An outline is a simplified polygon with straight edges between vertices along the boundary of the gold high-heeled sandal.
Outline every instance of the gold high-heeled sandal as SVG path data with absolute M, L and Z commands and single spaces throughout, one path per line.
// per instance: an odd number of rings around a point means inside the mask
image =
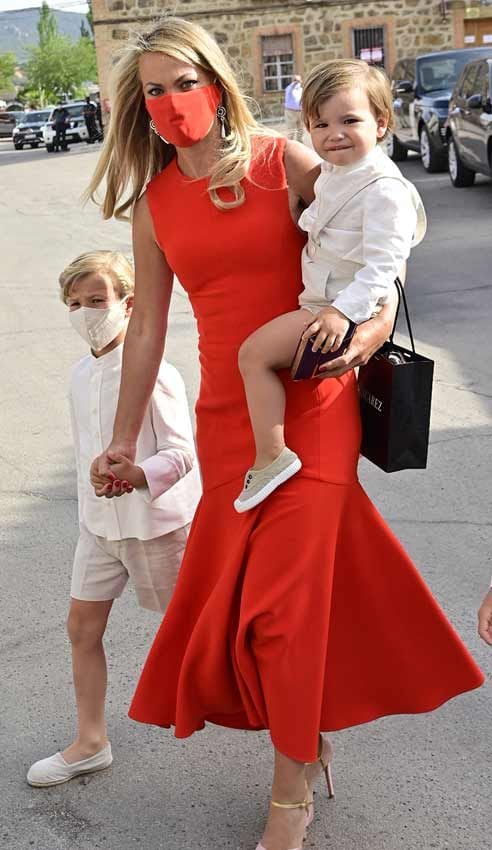
M 318 757 L 316 762 L 306 763 L 306 767 L 308 768 L 319 763 L 326 780 L 329 799 L 333 799 L 335 795 L 334 792 L 334 786 L 331 769 L 331 758 L 327 760 L 325 759 L 323 754 L 325 741 L 320 733 L 319 738 Z M 310 804 L 310 812 L 308 817 L 307 826 L 308 826 L 312 823 L 314 816 L 314 798 Z M 311 788 L 312 791 L 317 777 L 314 778 Z M 330 748 L 331 751 L 331 744 L 329 744 Z
M 309 810 L 313 800 L 309 800 L 309 791 L 307 781 L 305 781 L 305 798 L 303 802 L 299 803 L 282 803 L 272 800 L 271 801 L 271 805 L 278 808 L 286 810 L 300 809 L 304 809 L 306 813 L 306 822 L 305 829 L 307 828 L 309 817 Z M 257 846 L 256 850 L 266 850 L 260 842 Z M 301 850 L 301 848 L 295 848 L 295 850 Z
M 334 786 L 331 768 L 331 756 L 329 759 L 325 759 L 323 754 L 325 742 L 320 732 L 319 739 L 318 756 L 316 762 L 310 762 L 306 763 L 306 767 L 308 768 L 318 763 L 321 767 L 323 773 L 324 773 L 327 785 L 328 793 L 328 797 L 333 800 L 334 796 Z M 331 751 L 331 745 L 328 740 L 326 743 L 328 743 Z
M 333 780 L 331 768 L 331 759 L 327 761 L 324 760 L 323 755 L 324 740 L 320 733 L 320 751 L 318 756 L 318 760 L 320 764 L 326 780 L 329 800 L 335 797 Z

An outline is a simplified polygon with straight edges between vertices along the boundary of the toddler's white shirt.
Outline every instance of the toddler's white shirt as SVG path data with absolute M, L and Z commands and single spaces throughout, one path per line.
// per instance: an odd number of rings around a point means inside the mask
M 308 242 L 303 251 L 302 264 L 304 290 L 299 297 L 300 305 L 309 304 L 318 308 L 331 304 L 357 324 L 369 319 L 385 301 L 395 278 L 401 271 L 412 247 L 422 241 L 426 228 L 426 219 L 422 202 L 414 186 L 404 178 L 399 169 L 379 146 L 353 165 L 335 166 L 323 161 L 320 175 L 315 184 L 315 199 L 299 218 L 299 226 L 308 233 Z
M 148 487 L 110 499 L 96 496 L 90 481 L 90 466 L 95 457 L 102 453 L 111 442 L 120 386 L 123 345 L 98 358 L 90 354 L 82 358 L 73 369 L 70 390 L 70 402 L 77 471 L 79 519 L 92 533 L 110 540 L 133 538 L 147 540 L 166 534 L 192 521 L 201 493 L 201 484 L 184 384 L 177 370 L 167 362 L 162 361 L 153 393 L 145 415 L 137 443 L 135 463 L 143 469 Z

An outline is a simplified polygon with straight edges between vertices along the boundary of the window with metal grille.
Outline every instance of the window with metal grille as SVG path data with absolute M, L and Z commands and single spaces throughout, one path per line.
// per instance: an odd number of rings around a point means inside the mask
M 292 34 L 285 34 L 287 35 L 267 36 L 262 37 L 262 53 L 263 85 L 264 91 L 282 91 L 292 82 L 292 78 L 294 71 L 294 58 L 293 39 Z
M 384 27 L 369 27 L 367 28 L 353 28 L 353 52 L 355 57 L 363 60 L 370 64 L 385 68 L 385 38 Z

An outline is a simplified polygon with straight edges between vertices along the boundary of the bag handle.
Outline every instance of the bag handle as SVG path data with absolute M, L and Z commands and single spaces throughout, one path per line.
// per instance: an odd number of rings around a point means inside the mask
M 407 301 L 403 284 L 398 276 L 395 280 L 395 284 L 398 294 L 398 303 L 393 328 L 389 338 L 390 343 L 394 343 L 394 336 L 398 319 L 401 302 L 403 303 L 407 326 L 408 333 L 410 340 L 413 353 L 415 354 L 416 352 L 410 319 Z

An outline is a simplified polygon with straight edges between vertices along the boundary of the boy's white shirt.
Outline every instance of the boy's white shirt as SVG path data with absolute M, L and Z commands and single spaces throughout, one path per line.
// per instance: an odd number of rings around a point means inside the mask
M 110 540 L 133 538 L 144 540 L 162 536 L 191 522 L 201 495 L 201 484 L 184 384 L 177 370 L 167 362 L 162 361 L 150 402 L 146 411 L 137 443 L 135 463 L 143 469 L 148 487 L 110 499 L 96 496 L 89 477 L 91 463 L 111 442 L 120 384 L 123 346 L 119 345 L 107 354 L 97 358 L 90 354 L 82 358 L 73 369 L 69 396 L 77 471 L 79 519 L 92 533 Z
M 412 247 L 423 239 L 426 229 L 426 220 L 424 207 L 416 189 L 402 174 L 379 146 L 352 166 L 335 166 L 322 161 L 320 175 L 315 184 L 315 201 L 302 213 L 298 225 L 308 233 L 308 242 L 303 251 L 302 264 L 304 290 L 300 295 L 299 304 L 321 303 L 332 304 L 356 324 L 369 319 L 386 300 L 394 279 L 401 271 Z

